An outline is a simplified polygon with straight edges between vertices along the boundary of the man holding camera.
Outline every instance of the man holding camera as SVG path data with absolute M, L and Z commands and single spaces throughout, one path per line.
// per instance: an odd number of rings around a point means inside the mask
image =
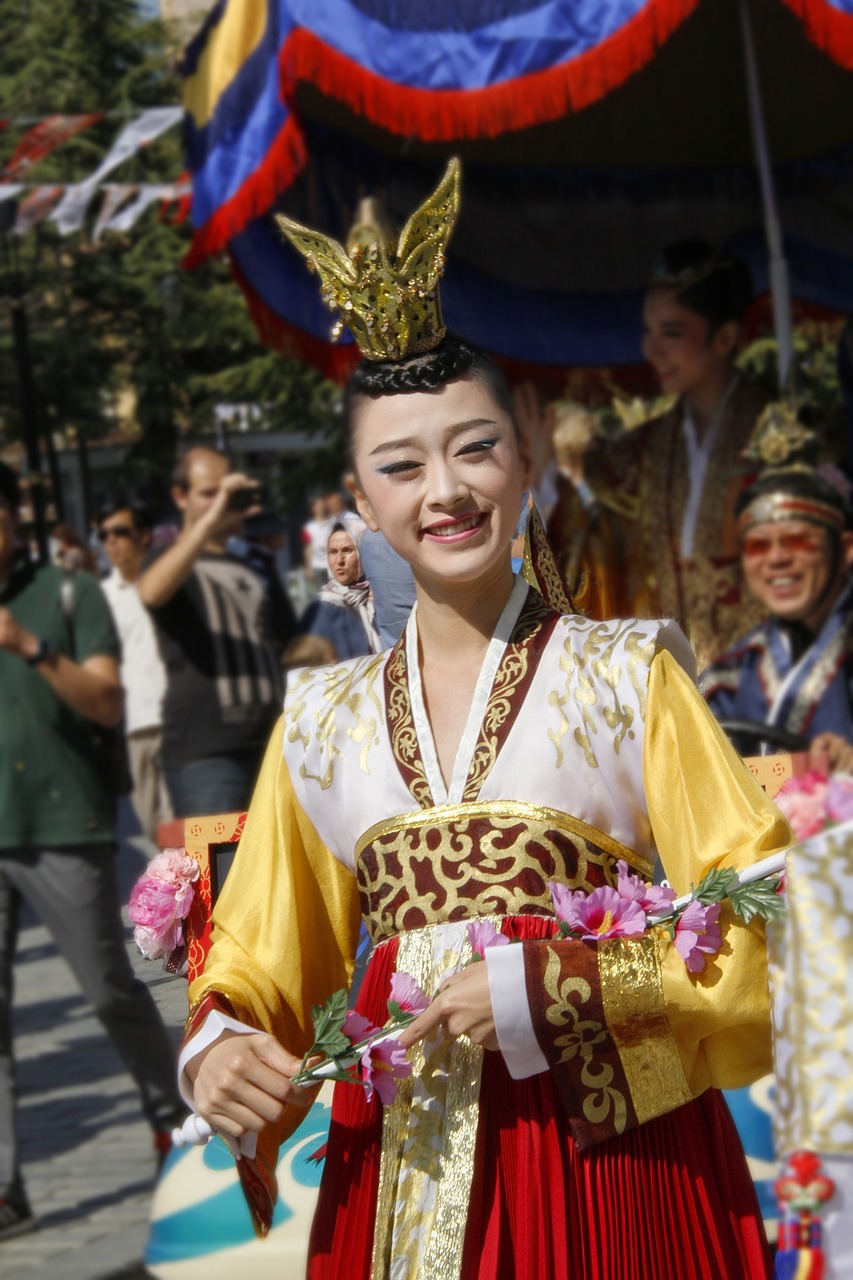
M 138 582 L 139 596 L 151 612 L 168 678 L 163 707 L 163 761 L 169 790 L 176 816 L 193 816 L 246 809 L 269 732 L 282 704 L 281 652 L 297 628 L 286 594 L 226 549 L 229 538 L 239 533 L 247 515 L 260 511 L 257 483 L 235 471 L 225 453 L 204 445 L 188 450 L 179 460 L 173 473 L 172 498 L 182 514 L 183 527 L 176 541 L 150 561 Z

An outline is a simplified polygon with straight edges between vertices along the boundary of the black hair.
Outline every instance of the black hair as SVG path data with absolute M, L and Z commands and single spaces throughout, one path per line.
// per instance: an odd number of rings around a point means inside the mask
M 4 463 L 0 461 L 0 497 L 4 498 L 12 511 L 16 513 L 20 503 L 20 487 L 17 475 L 14 470 Z
M 393 361 L 378 361 L 363 359 L 355 368 L 345 389 L 344 412 L 347 435 L 351 449 L 354 409 L 361 399 L 432 391 L 468 373 L 484 384 L 498 405 L 509 417 L 518 435 L 518 429 L 511 391 L 502 371 L 483 350 L 448 332 L 439 344 L 428 352 Z
M 97 515 L 97 521 L 99 525 L 105 520 L 113 516 L 120 511 L 129 511 L 132 517 L 134 528 L 138 531 L 149 531 L 153 529 L 153 520 L 150 512 L 147 507 L 128 497 L 119 495 L 103 503 L 99 508 Z
M 663 287 L 672 289 L 680 304 L 703 317 L 708 323 L 712 332 L 731 321 L 742 323 L 754 295 L 754 287 L 749 269 L 739 257 L 717 249 L 712 243 L 699 239 L 687 239 L 670 244 L 662 250 L 652 269 L 648 283 L 649 288 Z
M 738 519 L 750 504 L 761 496 L 779 493 L 806 500 L 816 501 L 828 506 L 842 515 L 848 529 L 853 523 L 853 510 L 848 499 L 826 479 L 812 471 L 779 470 L 766 472 L 738 495 L 735 504 L 735 515 Z M 829 532 L 836 536 L 841 531 L 829 528 Z M 808 515 L 801 518 L 808 520 Z

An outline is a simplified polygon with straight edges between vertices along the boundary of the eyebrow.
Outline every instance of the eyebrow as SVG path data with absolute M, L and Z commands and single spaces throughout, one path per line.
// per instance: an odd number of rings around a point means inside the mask
M 372 457 L 404 448 L 422 447 L 423 441 L 418 436 L 409 436 L 384 443 L 376 447 L 368 456 Z M 467 429 L 481 427 L 498 427 L 496 420 L 481 418 L 473 419 L 454 424 L 446 430 L 445 435 L 450 438 L 461 433 Z

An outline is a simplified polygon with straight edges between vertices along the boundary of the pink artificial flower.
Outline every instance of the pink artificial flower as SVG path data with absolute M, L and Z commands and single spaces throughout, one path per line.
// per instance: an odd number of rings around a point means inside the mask
M 837 774 L 829 779 L 826 798 L 826 807 L 827 817 L 834 822 L 845 822 L 853 819 L 853 777 L 845 774 Z
M 158 959 L 167 954 L 161 935 L 150 928 L 142 925 L 137 925 L 134 930 L 134 939 L 142 955 L 148 959 Z
M 587 894 L 583 890 L 574 892 L 556 882 L 549 882 L 557 916 L 567 924 L 573 932 L 584 938 L 594 939 L 621 936 L 631 936 L 643 933 L 647 925 L 645 913 L 639 903 L 630 899 L 621 897 L 617 891 L 609 886 L 602 886 Z
M 676 898 L 675 891 L 670 887 L 645 883 L 638 875 L 629 872 L 627 861 L 620 859 L 617 863 L 618 876 L 617 891 L 621 898 L 638 902 L 646 914 L 660 915 L 669 912 L 671 902 Z
M 704 905 L 696 899 L 688 904 L 677 922 L 674 945 L 690 973 L 699 973 L 704 969 L 706 962 L 705 957 L 716 955 L 722 947 L 722 937 L 718 921 L 721 909 L 720 903 Z
M 182 913 L 177 908 L 176 897 L 181 887 L 179 883 L 167 884 L 148 875 L 142 875 L 132 889 L 129 904 L 129 917 L 134 924 L 143 926 L 162 934 L 169 930 Z
M 430 1004 L 430 999 L 411 976 L 402 972 L 395 972 L 392 977 L 389 1006 L 396 1005 L 400 1013 L 418 1015 L 423 1012 Z
M 166 881 L 177 880 L 195 882 L 199 875 L 199 865 L 194 859 L 188 856 L 183 848 L 168 848 L 163 850 L 150 861 L 147 869 L 148 873 Z
M 475 956 L 483 960 L 485 951 L 489 947 L 507 944 L 511 941 L 498 930 L 486 919 L 469 924 L 467 928 L 468 937 Z
M 348 1010 L 344 1020 L 342 1028 L 343 1032 L 354 1044 L 366 1038 L 378 1030 L 370 1021 L 354 1010 Z
M 792 778 L 787 780 L 775 797 L 775 802 L 787 818 L 798 840 L 807 839 L 821 831 L 825 826 L 827 819 L 828 780 L 816 772 L 812 771 L 799 778 Z
M 194 897 L 194 882 L 199 876 L 199 865 L 181 849 L 168 849 L 155 857 L 132 889 L 129 904 L 130 921 L 136 926 L 134 935 L 141 952 L 150 959 L 166 955 L 184 942 L 182 923 L 189 911 Z
M 391 1105 L 396 1097 L 398 1079 L 410 1076 L 412 1072 L 412 1065 L 405 1059 L 406 1051 L 397 1039 L 391 1038 L 366 1046 L 360 1061 L 359 1075 L 366 1088 L 366 1098 L 369 1103 L 375 1091 L 384 1105 Z

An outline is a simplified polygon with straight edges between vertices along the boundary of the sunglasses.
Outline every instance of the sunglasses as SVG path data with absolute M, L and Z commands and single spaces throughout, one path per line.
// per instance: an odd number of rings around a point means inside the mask
M 129 538 L 133 536 L 134 530 L 131 526 L 123 525 L 115 525 L 117 526 L 104 527 L 99 530 L 97 536 L 100 542 L 105 542 L 112 536 L 123 538 Z
M 742 541 L 742 555 L 746 558 L 757 558 L 765 556 L 777 549 L 790 555 L 801 554 L 812 554 L 823 549 L 825 544 L 823 538 L 818 534 L 803 531 L 799 532 L 782 533 L 773 538 L 754 535 L 747 535 Z

